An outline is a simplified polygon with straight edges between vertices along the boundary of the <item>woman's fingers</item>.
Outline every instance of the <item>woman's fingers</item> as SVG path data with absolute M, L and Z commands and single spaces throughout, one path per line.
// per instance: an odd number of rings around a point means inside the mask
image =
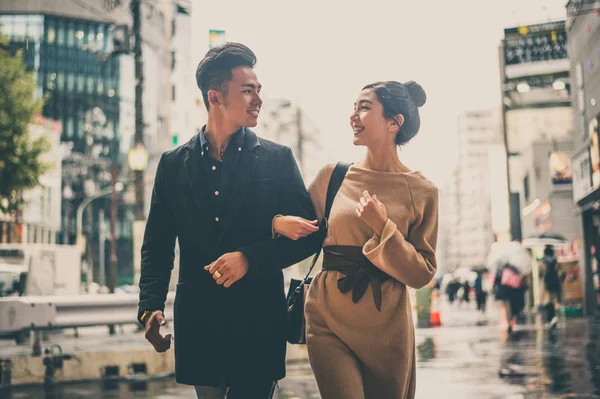
M 311 232 L 315 232 L 319 230 L 319 227 L 316 225 L 311 221 L 304 221 L 303 226 L 305 230 Z

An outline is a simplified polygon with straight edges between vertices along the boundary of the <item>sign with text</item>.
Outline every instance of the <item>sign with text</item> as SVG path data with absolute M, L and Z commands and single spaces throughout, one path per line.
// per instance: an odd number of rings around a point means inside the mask
M 225 32 L 224 30 L 209 30 L 209 49 L 211 49 L 215 47 L 217 47 L 226 43 Z
M 575 204 L 593 191 L 591 172 L 590 152 L 588 148 L 584 148 L 583 150 L 574 156 L 572 162 L 573 184 L 573 197 Z

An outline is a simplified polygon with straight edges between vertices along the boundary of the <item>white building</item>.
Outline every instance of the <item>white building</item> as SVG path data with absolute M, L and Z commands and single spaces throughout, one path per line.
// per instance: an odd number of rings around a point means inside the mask
M 439 211 L 440 212 L 439 225 L 438 242 L 436 252 L 436 256 L 439 270 L 445 273 L 454 271 L 459 265 L 459 249 L 456 238 L 458 232 L 459 211 L 458 192 L 458 168 L 454 167 L 449 179 L 444 186 L 440 188 L 439 193 L 440 200 Z
M 442 241 L 440 245 L 444 254 L 445 261 L 444 270 L 448 272 L 460 267 L 479 267 L 484 265 L 490 247 L 494 240 L 494 232 L 492 228 L 491 193 L 489 158 L 490 150 L 501 143 L 500 112 L 495 110 L 466 111 L 460 116 L 458 126 L 459 154 L 457 167 L 446 187 L 441 189 L 441 219 Z
M 25 204 L 22 215 L 23 229 L 23 243 L 54 243 L 57 231 L 61 228 L 61 158 L 60 136 L 63 128 L 59 122 L 36 115 L 29 126 L 29 133 L 31 141 L 44 136 L 50 145 L 50 150 L 40 157 L 41 162 L 47 165 L 48 169 L 39 179 L 40 185 L 23 193 Z
M 206 121 L 206 109 L 202 101 L 201 93 L 196 84 L 195 73 L 198 60 L 192 59 L 192 16 L 193 8 L 186 8 L 178 5 L 174 18 L 172 45 L 172 71 L 171 80 L 172 88 L 171 129 L 173 137 L 178 137 L 171 143 L 175 146 L 186 142 L 197 133 L 200 128 Z

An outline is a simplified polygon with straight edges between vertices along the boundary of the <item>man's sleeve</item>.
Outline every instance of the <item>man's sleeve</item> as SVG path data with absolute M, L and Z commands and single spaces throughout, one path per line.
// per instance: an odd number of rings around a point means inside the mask
M 150 211 L 146 225 L 141 253 L 141 275 L 139 284 L 140 292 L 138 321 L 145 310 L 164 310 L 174 259 L 174 251 L 176 235 L 173 216 L 166 198 L 167 191 L 164 185 L 165 180 L 164 171 L 165 155 L 163 154 L 158 164 L 152 195 Z
M 323 237 L 322 232 L 317 232 L 296 241 L 283 237 L 273 239 L 271 238 L 251 244 L 240 249 L 248 261 L 250 275 L 258 272 L 265 272 L 271 270 L 280 270 L 290 266 L 314 254 L 321 244 Z M 282 164 L 283 173 L 282 178 L 283 184 L 281 190 L 278 214 L 298 216 L 310 220 L 315 220 L 316 216 L 313 205 L 291 150 L 285 147 Z

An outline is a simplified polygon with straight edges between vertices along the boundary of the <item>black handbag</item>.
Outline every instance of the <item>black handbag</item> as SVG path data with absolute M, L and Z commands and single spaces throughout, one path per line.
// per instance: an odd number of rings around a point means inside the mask
M 308 288 L 312 280 L 311 273 L 320 255 L 322 248 L 322 243 L 313 258 L 307 274 L 302 280 L 295 279 L 291 279 L 290 285 L 287 297 L 286 340 L 292 344 L 306 344 L 306 321 L 304 311 L 305 299 Z M 328 186 L 324 216 L 320 225 L 320 230 L 317 234 L 321 234 L 324 240 L 326 236 L 328 226 L 327 222 L 333 201 L 342 183 L 350 165 L 349 163 L 338 162 L 335 167 L 329 182 Z

